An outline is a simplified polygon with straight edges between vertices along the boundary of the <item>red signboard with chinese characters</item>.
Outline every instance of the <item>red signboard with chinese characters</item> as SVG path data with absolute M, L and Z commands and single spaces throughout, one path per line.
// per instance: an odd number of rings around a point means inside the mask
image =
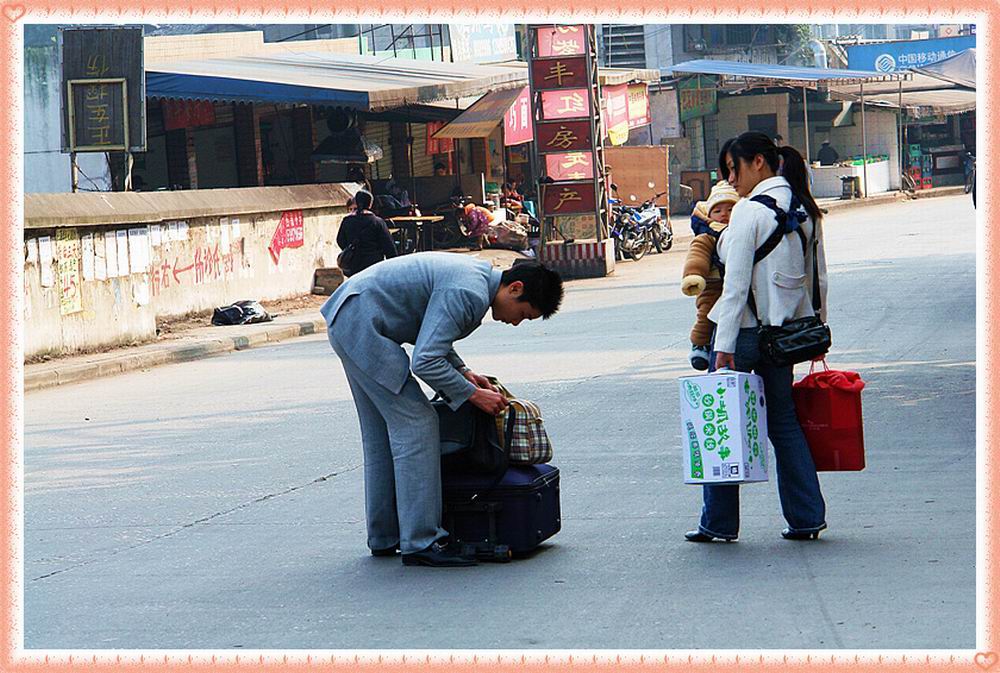
M 531 113 L 531 101 L 528 87 L 525 87 L 518 97 L 505 114 L 504 143 L 507 147 L 533 141 L 533 127 Z
M 583 25 L 575 25 L 573 26 L 545 26 L 537 28 L 538 56 L 543 58 L 553 56 L 586 55 L 586 33 Z
M 588 116 L 588 91 L 585 87 L 577 89 L 551 90 L 541 92 L 542 106 L 542 118 L 547 120 L 576 118 Z
M 532 65 L 533 82 L 536 90 L 564 89 L 571 87 L 586 87 L 590 79 L 585 56 L 533 60 Z
M 189 127 L 195 127 L 212 125 L 216 124 L 215 105 L 213 101 L 194 101 L 175 99 L 163 99 L 162 104 L 164 127 L 166 131 Z
M 594 177 L 592 152 L 573 152 L 557 154 L 549 154 L 545 156 L 546 164 L 546 175 L 556 181 L 592 179 Z
M 596 209 L 596 197 L 594 181 L 590 180 L 581 181 L 548 183 L 543 186 L 544 192 L 544 212 L 546 216 L 557 216 L 571 214 L 594 214 Z
M 302 247 L 304 240 L 304 223 L 302 211 L 297 210 L 283 212 L 279 223 L 268 249 L 275 264 L 279 262 L 280 252 L 286 248 L 295 248 Z
M 452 138 L 436 138 L 433 136 L 447 124 L 442 121 L 432 121 L 426 123 L 426 132 L 425 155 L 430 156 L 437 154 L 446 154 L 453 151 Z
M 539 153 L 560 152 L 590 150 L 592 145 L 590 122 L 586 120 L 554 122 L 539 122 L 537 126 L 537 147 Z

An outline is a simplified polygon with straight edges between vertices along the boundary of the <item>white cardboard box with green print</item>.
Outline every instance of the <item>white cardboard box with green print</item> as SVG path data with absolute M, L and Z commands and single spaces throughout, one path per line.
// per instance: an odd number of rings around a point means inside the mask
M 766 482 L 768 478 L 767 463 L 767 432 L 763 381 L 758 375 L 727 370 L 719 373 L 680 378 L 680 398 L 684 467 L 684 481 L 689 484 Z

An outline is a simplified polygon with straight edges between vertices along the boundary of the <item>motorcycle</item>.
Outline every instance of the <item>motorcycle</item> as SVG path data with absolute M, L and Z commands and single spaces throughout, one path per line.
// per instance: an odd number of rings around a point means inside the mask
M 654 202 L 667 192 L 661 192 L 655 194 L 640 205 L 637 210 L 638 222 L 641 227 L 650 229 L 652 242 L 658 253 L 662 253 L 672 248 L 672 228 L 668 218 L 664 217 L 659 208 Z M 650 183 L 651 188 L 654 183 Z
M 611 207 L 611 229 L 610 234 L 614 241 L 616 259 L 622 259 L 628 257 L 636 261 L 640 260 L 649 250 L 653 244 L 653 236 L 651 227 L 642 220 L 637 209 L 622 204 L 621 199 L 612 198 L 608 200 Z M 616 191 L 616 186 L 612 185 L 612 189 Z

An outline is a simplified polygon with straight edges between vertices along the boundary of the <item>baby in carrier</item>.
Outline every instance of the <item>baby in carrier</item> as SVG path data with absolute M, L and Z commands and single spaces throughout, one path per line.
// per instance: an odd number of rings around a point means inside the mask
M 709 368 L 709 347 L 713 326 L 707 315 L 721 295 L 723 282 L 715 253 L 719 237 L 728 225 L 732 208 L 740 198 L 734 188 L 726 181 L 720 181 L 713 187 L 707 200 L 697 203 L 692 213 L 691 223 L 695 237 L 692 242 L 684 264 L 681 290 L 686 296 L 696 296 L 697 317 L 690 335 L 692 348 L 689 359 L 694 369 L 703 371 Z

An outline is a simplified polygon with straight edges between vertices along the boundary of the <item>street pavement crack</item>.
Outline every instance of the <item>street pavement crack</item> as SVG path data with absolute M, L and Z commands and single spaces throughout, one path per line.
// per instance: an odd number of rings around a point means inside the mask
M 134 544 L 107 552 L 100 555 L 57 570 L 52 571 L 31 579 L 32 582 L 45 579 L 85 566 L 94 564 L 116 555 L 171 537 L 194 527 L 272 499 L 290 494 L 316 484 L 324 482 L 334 477 L 349 473 L 361 468 L 364 464 L 357 464 L 337 472 L 333 472 L 316 478 L 304 484 L 293 486 L 277 492 L 266 494 L 223 511 L 217 512 L 187 523 L 183 524 L 172 530 Z

